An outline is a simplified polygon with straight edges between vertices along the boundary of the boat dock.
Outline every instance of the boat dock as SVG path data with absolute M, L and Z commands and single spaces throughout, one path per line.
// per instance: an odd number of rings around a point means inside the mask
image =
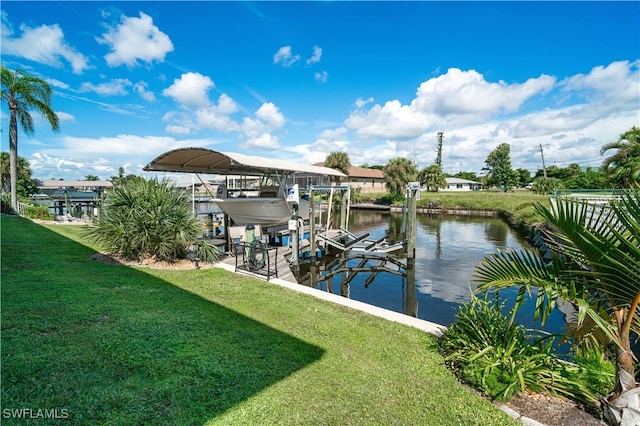
M 243 253 L 239 250 L 245 250 L 247 247 L 243 247 L 232 254 L 228 254 L 219 262 L 233 268 L 233 271 L 245 274 L 269 281 L 276 278 L 292 283 L 297 283 L 296 277 L 290 267 L 288 259 L 292 251 L 286 247 L 274 247 L 267 250 L 268 259 L 268 263 L 261 268 L 255 268 L 247 267 L 246 257 L 243 259 Z M 248 256 L 247 251 L 244 256 Z

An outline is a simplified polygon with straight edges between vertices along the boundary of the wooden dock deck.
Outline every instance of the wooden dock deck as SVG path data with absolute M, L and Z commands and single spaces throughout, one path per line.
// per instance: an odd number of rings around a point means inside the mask
M 275 266 L 275 271 L 277 271 L 276 278 L 292 283 L 297 284 L 297 281 L 290 267 L 287 257 L 292 251 L 287 247 L 277 247 L 269 250 L 269 261 L 272 268 Z M 243 262 L 242 256 L 238 257 L 236 255 L 226 254 L 221 262 L 236 268 L 236 265 L 240 266 Z M 255 273 L 238 267 L 237 272 L 257 277 L 257 278 L 266 279 L 267 275 L 260 273 Z

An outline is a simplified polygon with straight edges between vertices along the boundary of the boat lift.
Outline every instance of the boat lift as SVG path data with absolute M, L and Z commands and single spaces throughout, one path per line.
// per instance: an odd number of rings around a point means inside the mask
M 304 231 L 299 220 L 293 218 L 289 222 L 289 232 L 292 251 L 288 261 L 295 269 L 299 266 L 300 257 L 304 254 L 309 253 L 311 262 L 315 262 L 318 253 L 323 254 L 331 248 L 345 252 L 352 251 L 366 253 L 389 253 L 404 248 L 404 242 L 398 242 L 393 244 L 387 243 L 386 238 L 374 239 L 369 238 L 369 232 L 357 235 L 348 230 L 348 226 L 350 203 L 350 187 L 346 185 L 339 185 L 335 186 L 310 186 L 309 191 L 310 210 L 308 230 L 309 239 L 300 239 Z M 334 200 L 337 196 L 340 203 L 340 226 L 332 229 L 332 225 L 335 220 L 333 216 Z M 315 201 L 316 193 L 327 194 L 326 210 L 322 208 L 324 203 Z

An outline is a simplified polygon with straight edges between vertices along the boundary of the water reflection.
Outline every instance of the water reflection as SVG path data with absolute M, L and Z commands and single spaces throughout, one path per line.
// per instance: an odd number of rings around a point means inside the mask
M 403 252 L 364 257 L 354 252 L 328 257 L 312 265 L 300 265 L 299 283 L 364 302 L 448 326 L 454 321 L 459 304 L 469 300 L 470 290 L 475 290 L 476 286 L 472 281 L 474 268 L 486 254 L 499 250 L 523 248 L 527 243 L 519 237 L 501 219 L 422 215 L 418 214 L 415 268 L 407 268 Z M 402 240 L 402 229 L 403 215 L 377 212 L 358 211 L 351 214 L 349 229 L 356 234 L 367 232 L 372 240 L 387 236 L 389 243 Z M 518 321 L 529 327 L 537 326 L 532 317 L 533 308 L 521 309 Z M 515 299 L 515 290 L 502 290 L 501 297 L 507 299 Z M 558 329 L 561 323 L 561 317 L 551 318 L 550 327 Z

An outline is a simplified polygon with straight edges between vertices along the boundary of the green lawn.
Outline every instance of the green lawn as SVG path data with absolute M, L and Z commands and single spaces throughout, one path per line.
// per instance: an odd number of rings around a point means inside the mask
M 508 425 L 519 424 L 457 381 L 445 367 L 434 337 L 423 332 L 310 297 L 258 280 L 217 269 L 166 271 L 103 264 L 88 259 L 95 251 L 81 238 L 81 227 L 54 225 L 40 226 L 24 218 L 1 216 L 2 386 L 2 424 L 70 424 L 169 425 L 236 424 L 240 425 L 293 424 Z M 7 418 L 10 409 L 52 410 L 68 414 L 67 420 L 35 419 L 28 421 Z
M 453 191 L 449 192 L 421 192 L 418 206 L 426 206 L 433 205 L 453 209 L 460 209 L 483 210 L 487 209 L 494 210 L 504 210 L 512 212 L 531 207 L 536 202 L 549 203 L 549 195 L 539 195 L 532 191 L 519 190 L 506 192 L 498 191 L 479 191 L 457 192 Z

